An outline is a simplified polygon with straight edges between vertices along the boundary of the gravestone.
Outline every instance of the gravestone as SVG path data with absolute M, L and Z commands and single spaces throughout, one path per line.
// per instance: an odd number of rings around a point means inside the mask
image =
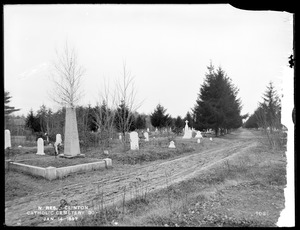
M 202 135 L 200 131 L 197 131 L 196 134 L 195 138 L 202 138 Z
M 57 146 L 62 145 L 62 141 L 61 134 L 56 134 L 56 140 L 54 144 L 54 148 L 55 148 L 56 155 L 59 155 L 60 154 L 59 147 Z
M 192 138 L 192 131 L 193 130 L 189 129 L 188 125 L 188 121 L 186 119 L 185 123 L 186 123 L 184 130 L 184 134 L 183 139 L 188 139 Z
M 10 130 L 6 129 L 5 132 L 5 150 L 7 148 L 11 148 L 11 139 Z
M 81 156 L 80 155 L 80 149 L 78 133 L 76 114 L 75 108 L 71 107 L 67 107 L 66 110 L 65 128 L 64 143 L 64 156 L 69 157 Z
M 139 150 L 139 142 L 138 133 L 134 131 L 130 133 L 130 144 L 131 150 Z
M 210 141 L 212 141 L 212 137 L 210 137 Z
M 148 132 L 144 132 L 145 141 L 149 142 L 147 141 L 149 141 L 149 136 Z
M 62 144 L 62 141 L 61 134 L 56 134 L 56 139 L 55 143 L 58 144 Z
M 157 127 L 155 130 L 155 133 L 159 132 L 158 131 Z
M 122 135 L 123 134 L 119 133 L 119 140 L 122 140 Z
M 49 143 L 49 137 L 48 133 L 45 133 L 47 143 Z
M 147 128 L 147 132 L 149 133 L 149 128 Z
M 176 148 L 174 142 L 175 141 L 170 141 L 169 148 Z
M 197 143 L 200 143 L 200 139 L 197 139 Z
M 45 155 L 44 150 L 44 140 L 42 138 L 38 138 L 37 143 L 37 153 L 35 154 L 40 155 Z

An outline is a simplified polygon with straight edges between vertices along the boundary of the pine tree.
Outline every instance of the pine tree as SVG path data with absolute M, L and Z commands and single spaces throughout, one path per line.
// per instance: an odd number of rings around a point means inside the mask
M 16 111 L 18 111 L 21 109 L 14 109 L 16 108 L 8 105 L 10 102 L 10 100 L 12 97 L 9 92 L 5 91 L 4 96 L 4 104 L 5 104 L 4 108 L 5 112 L 5 116 L 6 116 Z
M 258 127 L 258 122 L 257 117 L 255 113 L 253 113 L 247 120 L 244 125 L 245 128 L 258 128 L 259 126 Z
M 184 129 L 185 124 L 184 120 L 179 116 L 178 115 L 174 123 L 175 128 L 174 131 L 174 132 L 178 134 L 181 132 L 182 132 L 183 127 Z
M 166 110 L 162 105 L 158 104 L 153 113 L 150 115 L 151 123 L 154 127 L 158 128 L 162 128 L 167 126 L 170 125 L 170 118 L 169 114 L 165 114 L 166 112 Z
M 264 128 L 268 128 L 269 127 L 271 131 L 272 132 L 274 128 L 278 128 L 277 129 L 281 127 L 281 106 L 280 99 L 277 94 L 276 90 L 275 90 L 272 82 L 270 82 L 263 96 L 263 102 L 259 104 L 260 110 L 260 114 L 259 112 L 258 117 L 260 124 L 260 126 Z
M 4 107 L 5 123 L 5 128 L 7 128 L 10 118 L 11 114 L 16 111 L 18 111 L 21 109 L 15 109 L 15 107 L 9 106 L 10 100 L 12 97 L 9 92 L 5 91 L 4 94 Z
M 26 118 L 25 125 L 27 127 L 33 131 L 34 132 L 41 132 L 41 128 L 39 118 L 37 118 L 34 114 L 32 108 L 29 112 L 29 113 Z
M 237 98 L 238 89 L 233 85 L 230 79 L 226 75 L 226 73 L 219 67 L 216 71 L 212 64 L 208 68 L 208 72 L 204 82 L 200 89 L 200 93 L 198 95 L 198 99 L 196 100 L 196 104 L 193 110 L 195 128 L 199 130 L 208 129 L 214 129 L 217 137 L 219 130 L 226 130 L 240 127 L 242 124 L 242 117 L 240 114 L 241 108 L 241 104 L 240 99 Z
M 146 125 L 146 119 L 145 121 L 146 116 L 144 115 L 138 114 L 135 120 L 135 125 L 136 129 L 145 129 Z

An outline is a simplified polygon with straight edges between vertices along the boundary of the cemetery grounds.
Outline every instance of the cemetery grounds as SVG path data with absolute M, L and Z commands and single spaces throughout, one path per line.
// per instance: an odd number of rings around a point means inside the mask
M 150 142 L 140 141 L 140 150 L 123 152 L 117 139 L 109 150 L 109 156 L 105 155 L 98 149 L 91 148 L 85 151 L 87 162 L 108 157 L 112 159 L 113 168 L 74 174 L 61 179 L 51 181 L 12 171 L 5 171 L 5 225 L 12 226 L 163 226 L 214 226 L 243 227 L 249 226 L 270 227 L 275 226 L 281 212 L 284 208 L 284 189 L 286 185 L 286 158 L 284 150 L 270 150 L 266 144 L 266 137 L 259 131 L 240 128 L 232 133 L 215 138 L 211 142 L 207 136 L 198 144 L 196 139 L 184 139 L 180 136 L 174 138 L 176 149 L 168 149 L 170 138 L 166 136 L 155 135 L 155 139 L 150 134 Z M 15 157 L 22 160 L 30 158 L 34 161 L 36 149 L 22 148 Z M 46 162 L 60 166 L 61 158 L 55 159 L 45 147 L 46 155 L 44 159 L 36 162 Z M 66 213 L 49 212 L 58 208 L 77 207 L 77 210 L 70 210 Z M 40 210 L 44 210 L 43 214 L 35 214 Z

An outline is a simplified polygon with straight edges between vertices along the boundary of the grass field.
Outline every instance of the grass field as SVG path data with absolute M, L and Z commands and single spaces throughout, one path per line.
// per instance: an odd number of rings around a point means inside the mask
M 224 162 L 221 166 L 217 164 L 205 171 L 197 177 L 177 184 L 168 186 L 166 189 L 139 197 L 125 204 L 124 206 L 114 207 L 106 211 L 100 209 L 97 215 L 91 216 L 84 216 L 71 225 L 82 226 L 96 226 L 100 225 L 127 226 L 178 226 L 217 227 L 221 226 L 228 227 L 274 227 L 284 206 L 284 200 L 283 189 L 286 184 L 286 164 L 282 156 L 282 151 L 275 151 L 271 152 L 264 145 L 259 145 L 250 152 L 247 152 L 242 155 L 236 155 Z M 70 225 L 70 222 L 65 222 L 66 225 Z M 168 179 L 166 176 L 166 184 Z
M 150 179 L 143 187 L 136 187 L 136 196 L 128 202 L 128 200 L 106 208 L 101 208 L 99 197 L 94 200 L 95 215 L 81 215 L 77 221 L 64 221 L 52 225 L 67 226 L 199 226 L 223 226 L 238 227 L 251 226 L 270 227 L 275 226 L 281 211 L 284 207 L 284 195 L 283 190 L 286 184 L 286 159 L 283 150 L 271 150 L 265 145 L 266 141 L 264 136 L 258 131 L 247 131 L 243 130 L 213 140 L 205 139 L 198 145 L 195 140 L 184 140 L 180 138 L 175 139 L 176 149 L 168 149 L 168 137 L 159 138 L 149 143 L 145 142 L 141 144 L 139 151 L 119 152 L 120 145 L 116 142 L 109 151 L 109 157 L 113 159 L 113 169 L 73 174 L 61 180 L 48 181 L 42 178 L 35 178 L 25 174 L 7 171 L 5 175 L 5 201 L 17 203 L 18 199 L 28 197 L 43 192 L 81 184 L 105 179 L 110 187 L 112 180 L 116 189 L 120 190 L 128 182 L 124 181 L 123 185 L 116 181 L 126 178 L 116 180 L 119 176 L 128 174 L 128 180 L 134 181 L 131 175 L 134 171 L 138 174 L 153 167 L 152 178 L 159 178 L 160 183 L 166 185 L 162 188 L 151 192 L 144 190 L 145 186 L 153 186 Z M 155 169 L 155 165 L 169 164 L 172 159 L 189 159 L 192 155 L 191 162 L 199 156 L 194 153 L 200 153 L 199 157 L 208 160 L 197 173 L 180 182 L 169 174 L 164 173 L 159 165 L 160 173 Z M 88 158 L 98 159 L 108 157 L 103 152 L 95 149 L 90 149 L 85 153 Z M 32 154 L 27 149 L 27 153 L 19 154 L 18 159 L 24 159 Z M 173 174 L 177 172 L 176 164 L 169 165 Z M 38 221 L 34 225 L 41 226 L 49 224 Z M 221 152 L 222 148 L 229 149 L 233 146 L 231 152 Z M 185 169 L 184 162 L 177 161 L 182 164 L 180 171 Z M 91 191 L 87 190 L 87 194 L 91 194 Z M 114 191 L 108 187 L 108 191 Z M 202 152 L 207 154 L 202 156 Z M 215 159 L 213 154 L 217 154 Z

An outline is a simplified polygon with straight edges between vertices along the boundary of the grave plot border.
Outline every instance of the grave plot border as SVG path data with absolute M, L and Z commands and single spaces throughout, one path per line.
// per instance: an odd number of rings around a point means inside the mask
M 64 167 L 57 168 L 55 167 L 51 167 L 51 166 L 46 168 L 19 163 L 8 160 L 5 161 L 5 169 L 13 170 L 26 173 L 35 176 L 40 176 L 46 179 L 50 180 L 59 179 L 76 172 L 84 172 L 101 169 L 105 168 L 107 169 L 112 167 L 112 160 L 109 158 L 105 158 L 105 159 L 95 162 L 76 165 Z

